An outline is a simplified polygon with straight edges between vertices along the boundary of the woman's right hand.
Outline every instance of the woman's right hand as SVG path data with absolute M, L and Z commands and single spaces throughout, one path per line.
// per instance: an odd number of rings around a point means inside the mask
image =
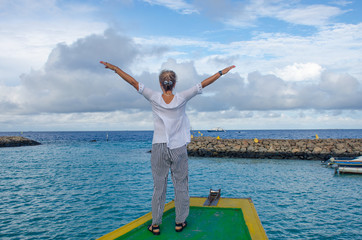
M 115 66 L 107 62 L 101 61 L 99 62 L 105 66 L 105 68 L 108 68 L 112 70 L 115 70 Z
M 101 61 L 99 62 L 104 65 L 106 69 L 107 68 L 112 70 L 127 82 L 133 86 L 138 92 L 139 88 L 139 83 L 131 76 L 118 67 L 107 62 Z

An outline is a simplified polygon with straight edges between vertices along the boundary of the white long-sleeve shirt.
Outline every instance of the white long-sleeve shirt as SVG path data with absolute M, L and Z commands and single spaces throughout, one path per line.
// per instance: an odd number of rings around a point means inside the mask
M 174 97 L 168 105 L 162 97 L 162 93 L 154 91 L 146 87 L 141 83 L 139 83 L 139 88 L 138 92 L 144 96 L 151 104 L 152 106 L 154 125 L 154 131 L 152 144 L 159 143 L 166 143 L 168 148 L 173 149 L 184 146 L 191 141 L 190 128 L 189 120 L 186 114 L 186 103 L 195 96 L 202 93 L 202 87 L 200 83 L 182 92 L 174 94 Z

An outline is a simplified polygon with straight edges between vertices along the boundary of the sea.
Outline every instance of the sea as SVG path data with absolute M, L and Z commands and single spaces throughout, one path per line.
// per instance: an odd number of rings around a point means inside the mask
M 0 239 L 96 239 L 150 212 L 153 186 L 150 164 L 150 153 L 153 131 L 97 131 L 95 132 L 0 132 L 0 136 L 23 136 L 41 142 L 39 146 L 0 148 Z M 242 198 L 251 198 L 268 237 L 273 240 L 292 239 L 362 239 L 362 175 L 336 175 L 333 169 L 324 167 L 320 161 L 266 159 L 211 158 L 189 157 L 189 185 L 190 195 L 207 197 L 210 189 L 221 189 L 221 197 Z M 354 130 L 334 129 L 330 130 L 236 130 L 223 132 L 191 131 L 194 136 L 208 136 L 224 138 L 261 139 L 315 139 L 317 134 L 319 138 L 362 138 L 362 129 Z M 172 182 L 169 177 L 166 203 L 174 198 Z

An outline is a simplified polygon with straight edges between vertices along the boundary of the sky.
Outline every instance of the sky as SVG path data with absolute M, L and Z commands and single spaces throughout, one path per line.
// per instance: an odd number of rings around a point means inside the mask
M 174 92 L 186 90 L 227 66 L 236 65 L 234 69 L 203 90 L 203 94 L 197 96 L 188 103 L 187 112 L 192 128 L 202 130 L 218 127 L 228 130 L 257 129 L 362 129 L 362 1 L 352 0 L 241 0 L 112 0 L 89 1 L 65 0 L 0 0 L 0 131 L 75 131 L 152 130 L 153 126 L 150 103 L 113 72 L 104 68 L 98 61 L 105 61 L 115 64 L 151 89 L 159 90 L 158 75 L 162 69 L 173 69 L 179 78 Z

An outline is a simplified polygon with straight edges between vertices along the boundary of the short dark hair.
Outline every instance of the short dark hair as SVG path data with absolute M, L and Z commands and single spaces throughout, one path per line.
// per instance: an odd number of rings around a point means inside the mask
M 174 71 L 170 70 L 162 70 L 159 76 L 159 80 L 163 89 L 166 91 L 172 90 L 174 88 L 177 78 L 177 77 Z

